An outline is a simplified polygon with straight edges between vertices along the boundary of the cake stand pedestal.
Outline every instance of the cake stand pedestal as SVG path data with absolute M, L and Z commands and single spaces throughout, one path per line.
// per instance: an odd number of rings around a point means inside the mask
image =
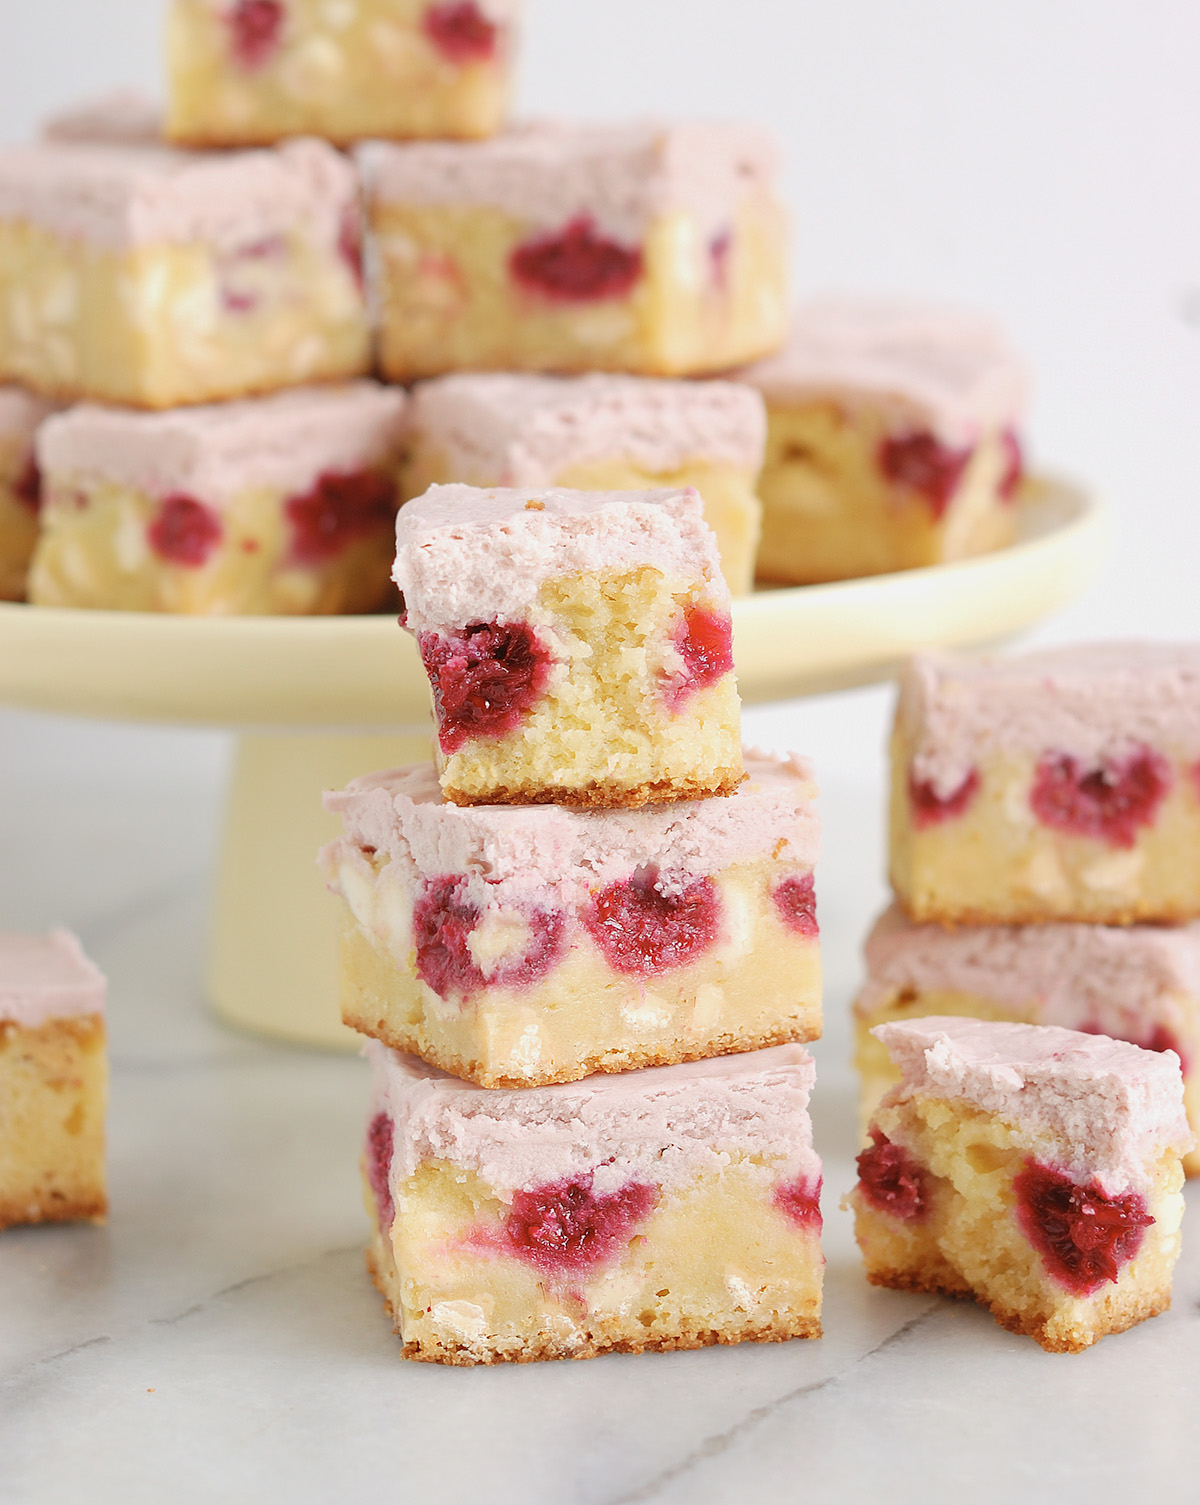
M 428 686 L 413 642 L 390 617 L 278 618 L 197 618 L 0 605 L 0 703 L 51 712 L 185 725 L 231 727 L 240 731 L 217 881 L 208 995 L 217 1013 L 239 1027 L 296 1042 L 348 1048 L 359 1040 L 339 1022 L 335 980 L 337 910 L 315 866 L 315 852 L 339 827 L 321 808 L 320 793 L 369 771 L 431 756 Z M 991 555 L 948 565 L 820 586 L 760 591 L 734 603 L 734 651 L 742 699 L 750 705 L 886 680 L 914 650 L 937 646 L 978 647 L 1008 640 L 1082 593 L 1104 559 L 1109 529 L 1105 508 L 1074 484 L 1043 478 L 1021 500 L 1018 542 Z

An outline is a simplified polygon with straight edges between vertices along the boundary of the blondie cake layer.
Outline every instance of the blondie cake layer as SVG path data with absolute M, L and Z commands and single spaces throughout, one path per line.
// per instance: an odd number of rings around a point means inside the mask
M 0 600 L 20 601 L 25 597 L 27 571 L 38 535 L 42 488 L 33 444 L 39 425 L 54 409 L 55 405 L 17 386 L 0 386 Z
M 1114 924 L 1188 920 L 1200 913 L 1200 645 L 1132 642 L 1054 649 L 1018 657 L 970 659 L 938 654 L 914 658 L 901 677 L 892 749 L 891 874 L 896 894 L 914 919 L 969 924 L 1070 920 Z
M 878 919 L 866 942 L 867 979 L 855 1002 L 856 1062 L 860 1075 L 861 1121 L 865 1127 L 883 1094 L 899 1080 L 899 1072 L 873 1026 L 928 1015 L 951 1015 L 1059 1027 L 1124 1040 L 1151 1050 L 1174 1050 L 1181 1060 L 1187 1106 L 1192 1127 L 1200 1129 L 1200 922 L 1174 927 L 1139 925 L 1124 927 L 1063 923 L 955 927 L 913 923 L 895 904 Z M 1184 1157 L 1185 1172 L 1200 1175 L 1200 1155 L 1193 1151 Z
M 759 489 L 765 508 L 757 574 L 764 580 L 791 583 L 827 581 L 935 564 L 997 548 L 1013 539 L 1023 462 L 1018 432 L 1025 411 L 1025 369 L 994 325 L 974 315 L 897 303 L 825 298 L 805 305 L 795 318 L 786 349 L 743 373 L 764 394 L 768 415 L 767 452 Z
M 775 192 L 776 148 L 764 131 L 744 125 L 643 123 L 602 125 L 543 123 L 521 126 L 482 143 L 365 144 L 358 152 L 378 252 L 382 321 L 380 360 L 387 378 L 400 381 L 460 370 L 622 371 L 660 376 L 720 371 L 778 348 L 786 329 L 787 243 L 785 216 Z
M 247 146 L 310 133 L 343 145 L 365 138 L 484 137 L 498 129 L 506 113 L 521 0 L 357 0 L 351 5 L 309 0 L 173 0 L 168 12 L 169 137 L 186 145 Z
M 104 1015 L 106 985 L 103 976 L 85 956 L 76 938 L 62 929 L 43 936 L 0 934 L 0 1229 L 16 1224 L 81 1220 L 103 1221 L 107 1211 L 104 1128 L 107 1093 L 107 1064 Z
M 30 575 L 30 600 L 44 605 L 217 614 L 311 614 L 365 611 L 382 607 L 393 593 L 389 580 L 407 399 L 402 391 L 360 381 L 337 386 L 304 388 L 258 399 L 154 413 L 84 404 L 54 418 L 40 432 L 38 456 L 44 481 L 43 529 Z
M 407 496 L 419 495 L 432 484 L 459 482 L 481 487 L 551 487 L 605 491 L 694 487 L 702 497 L 705 520 L 715 533 L 723 572 L 734 595 L 751 590 L 761 513 L 755 487 L 763 456 L 765 417 L 761 397 L 748 386 L 727 382 L 676 381 L 610 374 L 558 377 L 521 373 L 458 373 L 421 383 L 414 391 L 411 454 L 404 485 Z
M 821 1032 L 821 972 L 813 871 L 820 841 L 812 770 L 802 761 L 747 754 L 748 779 L 730 798 L 649 806 L 633 811 L 577 811 L 555 806 L 462 808 L 443 802 L 430 764 L 360 778 L 325 802 L 344 821 L 344 835 L 325 848 L 320 861 L 331 887 L 346 903 L 342 961 L 342 1016 L 352 1027 L 487 1087 L 517 1087 L 816 1038 Z
M 871 1145 L 858 1156 L 859 1182 L 849 1197 L 869 1279 L 875 1284 L 973 1297 L 989 1307 L 1002 1327 L 1031 1336 L 1050 1352 L 1073 1352 L 1168 1309 L 1183 1210 L 1181 1155 L 1192 1147 L 1177 1056 L 1054 1027 L 933 1017 L 879 1026 L 876 1032 L 902 1073 L 902 1082 L 884 1097 L 870 1125 Z
M 415 635 L 432 688 L 442 789 L 456 804 L 559 802 L 606 808 L 729 793 L 741 779 L 740 708 L 733 669 L 730 600 L 715 542 L 694 489 L 615 493 L 524 489 L 487 489 L 439 485 L 404 505 L 397 520 L 396 582 L 405 598 L 404 625 Z
M 48 143 L 0 148 L 0 379 L 19 382 L 45 395 L 70 400 L 85 398 L 156 408 L 215 400 L 366 372 L 369 360 L 368 324 L 360 274 L 358 186 L 352 164 L 323 142 L 296 139 L 276 149 L 234 154 L 191 154 L 155 147 Z
M 363 1167 L 367 1207 L 375 1227 L 367 1260 L 410 1358 L 460 1365 L 568 1357 L 819 1336 L 823 1263 L 820 1245 L 820 1163 L 812 1147 L 808 1102 L 815 1069 L 800 1046 L 516 1092 L 477 1089 L 369 1041 L 373 1091 Z

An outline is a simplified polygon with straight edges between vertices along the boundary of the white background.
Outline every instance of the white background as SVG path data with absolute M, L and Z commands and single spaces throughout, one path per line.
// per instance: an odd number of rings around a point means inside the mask
M 1035 459 L 1075 473 L 1108 494 L 1118 512 L 1118 549 L 1100 585 L 1038 635 L 1045 640 L 1123 635 L 1200 637 L 1200 8 L 1186 0 L 820 0 L 533 0 L 520 79 L 525 113 L 748 115 L 771 122 L 787 147 L 786 191 L 795 213 L 797 288 L 911 293 L 975 305 L 999 314 L 1030 359 L 1036 382 L 1031 429 Z M 194 1007 L 200 993 L 204 886 L 216 834 L 228 744 L 224 734 L 110 727 L 0 711 L 0 927 L 34 927 L 65 920 L 80 930 L 114 978 L 114 1059 L 134 1074 L 151 1049 L 121 1000 L 142 999 L 144 1019 Z M 833 1074 L 846 1056 L 845 1009 L 857 975 L 857 942 L 882 897 L 882 751 L 889 692 L 876 689 L 748 714 L 750 739 L 813 754 L 826 792 L 827 842 L 821 917 L 829 972 L 829 1034 L 819 1053 Z M 157 0 L 0 0 L 0 139 L 28 135 L 45 112 L 120 83 L 160 93 Z M 998 1493 L 1050 1484 L 1061 1502 L 1097 1472 L 1135 1491 L 1144 1480 L 1104 1453 L 1107 1426 L 1120 1433 L 1120 1354 L 1146 1355 L 1141 1374 L 1155 1375 L 1158 1349 L 1137 1349 L 1140 1334 L 1114 1341 L 1117 1370 L 1055 1359 L 1055 1387 L 1040 1391 L 1044 1369 L 1015 1348 L 1011 1383 L 1039 1399 L 1012 1434 L 939 1476 L 949 1497 L 992 1498 L 969 1459 L 986 1457 Z M 975 1364 L 989 1333 L 977 1323 L 968 1346 L 941 1329 L 939 1358 L 961 1375 L 937 1400 L 953 1429 L 968 1425 L 959 1401 L 998 1405 Z M 844 1498 L 857 1461 L 831 1443 L 820 1455 L 826 1498 Z M 765 1498 L 803 1498 L 783 1439 Z M 1180 1426 L 1161 1436 L 1155 1498 L 1169 1499 Z M 1050 1420 L 1058 1409 L 1089 1451 L 1061 1461 Z M 862 1431 L 832 1399 L 829 1425 L 853 1451 Z M 54 1498 L 86 1498 L 77 1474 L 59 1471 Z M 39 1411 L 27 1432 L 53 1451 L 60 1439 Z M 1036 1478 L 1019 1470 L 1025 1441 L 1042 1458 Z M 806 1447 L 818 1448 L 826 1411 L 811 1412 Z M 1121 1447 L 1148 1467 L 1136 1444 L 1137 1409 Z M 168 1053 L 171 1019 L 144 1027 Z M 255 1440 L 237 1454 L 247 1472 L 263 1461 Z M 945 1445 L 931 1421 L 923 1459 Z M 747 1374 L 794 1361 L 761 1355 Z M 703 1375 L 698 1357 L 692 1367 L 636 1373 Z M 557 1379 L 569 1400 L 589 1379 Z M 913 1385 L 915 1370 L 898 1365 L 896 1384 Z M 535 1498 L 576 1498 L 548 1485 Z M 712 1483 L 704 1499 L 738 1497 Z M 917 1498 L 893 1478 L 891 1498 Z M 109 1467 L 101 1434 L 88 1444 Z M 610 1498 L 599 1484 L 578 1497 Z M 943 1497 L 930 1475 L 926 1498 Z M 150 995 L 162 977 L 162 1009 Z M 84 1386 L 81 1415 L 96 1391 Z

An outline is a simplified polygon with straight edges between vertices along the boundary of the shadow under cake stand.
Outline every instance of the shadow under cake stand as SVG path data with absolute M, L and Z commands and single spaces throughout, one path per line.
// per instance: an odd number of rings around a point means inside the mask
M 79 611 L 0 604 L 0 703 L 36 710 L 126 720 L 236 729 L 239 733 L 217 881 L 208 993 L 218 1015 L 236 1026 L 290 1041 L 349 1048 L 359 1041 L 338 1018 L 336 975 L 337 904 L 325 891 L 314 861 L 317 848 L 340 828 L 321 808 L 320 794 L 366 772 L 430 757 L 432 741 L 428 685 L 413 642 L 392 617 L 190 617 L 145 613 Z M 824 585 L 763 590 L 734 602 L 734 657 L 744 703 L 766 703 L 884 680 L 914 650 L 935 646 L 978 647 L 1009 639 L 1082 593 L 1103 563 L 1108 532 L 1106 511 L 1097 500 L 1069 482 L 1041 478 L 1021 498 L 1018 541 L 997 553 L 950 564 Z

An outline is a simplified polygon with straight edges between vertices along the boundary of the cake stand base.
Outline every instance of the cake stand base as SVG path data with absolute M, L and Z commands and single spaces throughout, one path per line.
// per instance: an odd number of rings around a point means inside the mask
M 432 728 L 392 735 L 253 734 L 239 739 L 226 812 L 224 842 L 218 868 L 209 985 L 211 1003 L 222 1020 L 241 1028 L 280 1039 L 321 1047 L 357 1048 L 362 1039 L 341 1023 L 337 987 L 337 940 L 339 902 L 327 890 L 315 860 L 319 847 L 339 833 L 342 823 L 322 810 L 321 791 L 338 788 L 366 772 L 430 758 Z

